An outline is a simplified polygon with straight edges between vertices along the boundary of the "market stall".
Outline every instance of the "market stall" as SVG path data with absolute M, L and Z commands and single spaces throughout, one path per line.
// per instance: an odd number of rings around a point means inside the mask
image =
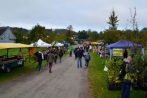
M 33 46 L 19 43 L 0 43 L 0 49 L 6 49 L 7 51 L 7 52 L 6 56 L 0 56 L 0 71 L 3 71 L 10 72 L 11 68 L 13 68 L 19 66 L 23 66 L 24 64 L 25 59 L 22 54 L 21 52 L 21 48 L 29 48 Z M 10 57 L 9 56 L 9 52 L 8 54 L 9 50 L 10 49 L 14 49 L 12 48 L 17 48 L 20 50 L 18 51 L 19 53 Z
M 52 47 L 52 45 L 45 42 L 40 39 L 36 42 L 31 44 L 31 46 L 38 47 Z
M 130 49 L 134 47 L 140 48 L 142 52 L 143 55 L 144 53 L 144 48 L 141 44 L 137 44 L 126 40 L 121 40 L 119 41 L 114 43 L 106 46 L 106 47 L 104 48 L 109 49 L 110 53 L 110 60 L 112 57 L 113 49 L 117 48 L 124 49 Z

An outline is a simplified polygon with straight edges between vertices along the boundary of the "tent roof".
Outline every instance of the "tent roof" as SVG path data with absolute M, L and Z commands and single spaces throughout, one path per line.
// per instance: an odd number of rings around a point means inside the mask
M 107 49 L 119 48 L 123 48 L 123 49 L 127 48 L 131 48 L 135 46 L 139 48 L 142 48 L 143 46 L 139 44 L 133 43 L 129 41 L 125 40 L 121 40 L 119 41 L 114 43 L 106 46 Z
M 63 46 L 65 44 L 60 43 L 56 43 L 55 46 Z
M 89 42 L 92 44 L 98 44 L 98 42 Z
M 0 43 L 0 49 L 15 48 L 26 48 L 31 47 L 33 46 L 25 44 L 17 43 Z
M 40 39 L 38 41 L 30 45 L 34 46 L 34 45 L 38 47 L 51 47 L 52 45 L 45 42 Z

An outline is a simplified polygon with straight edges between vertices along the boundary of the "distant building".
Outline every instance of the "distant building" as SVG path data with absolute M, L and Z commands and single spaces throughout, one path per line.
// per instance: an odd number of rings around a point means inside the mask
M 15 43 L 16 39 L 15 35 L 13 34 L 10 28 L 11 27 L 0 27 L 0 43 Z

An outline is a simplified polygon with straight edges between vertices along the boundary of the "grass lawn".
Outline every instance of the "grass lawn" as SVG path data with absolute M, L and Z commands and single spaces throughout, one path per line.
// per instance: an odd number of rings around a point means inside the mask
M 109 91 L 107 88 L 107 73 L 108 72 L 104 71 L 104 64 L 103 66 L 104 59 L 100 59 L 97 55 L 98 54 L 90 53 L 91 57 L 91 59 L 88 72 L 89 74 L 89 79 L 90 87 L 89 91 L 91 92 L 91 98 L 121 98 L 120 95 L 121 95 L 121 91 Z M 145 98 L 145 96 L 146 92 L 141 90 L 131 90 L 131 94 L 130 97 L 133 98 Z
M 1 72 L 0 73 L 0 84 L 13 79 L 24 74 L 31 72 L 36 70 L 36 66 L 38 65 L 38 62 L 34 63 L 33 55 L 29 57 L 31 58 L 30 59 L 29 61 L 28 50 L 27 48 L 22 48 L 22 53 L 26 60 L 23 67 L 19 67 L 12 69 L 9 73 Z M 12 55 L 17 55 L 19 50 L 20 49 L 9 49 L 9 57 L 14 56 Z M 7 52 L 6 49 L 2 49 L 4 50 L 0 50 L 0 56 L 5 55 L 5 57 Z M 46 60 L 43 60 L 42 65 L 43 68 L 46 63 Z M 67 51 L 64 55 L 65 56 L 69 54 Z M 39 48 L 35 49 L 38 50 L 39 50 Z

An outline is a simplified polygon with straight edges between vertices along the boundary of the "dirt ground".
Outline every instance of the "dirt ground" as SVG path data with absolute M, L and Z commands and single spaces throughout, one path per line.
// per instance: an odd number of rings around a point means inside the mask
M 83 66 L 82 68 L 77 68 L 77 62 L 74 58 L 74 56 L 73 54 L 70 58 L 68 54 L 68 56 L 64 57 L 62 63 L 59 63 L 53 64 L 52 71 L 52 73 L 49 73 L 47 67 L 45 70 L 45 68 L 40 71 L 35 71 L 21 76 L 13 80 L 8 82 L 1 85 L 0 86 L 0 98 L 89 98 L 88 89 L 88 69 L 84 68 L 85 63 L 83 58 L 82 64 Z

